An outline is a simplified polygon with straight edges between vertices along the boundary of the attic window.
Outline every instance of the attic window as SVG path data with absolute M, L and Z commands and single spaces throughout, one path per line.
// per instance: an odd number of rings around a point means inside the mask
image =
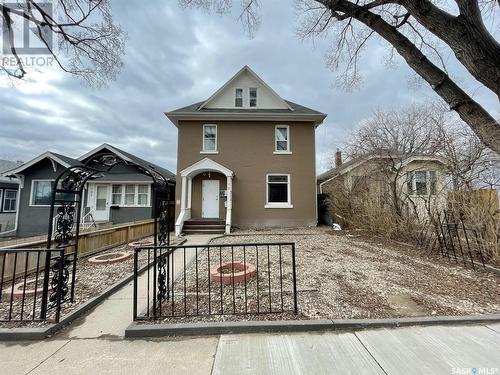
M 252 107 L 257 107 L 257 88 L 249 88 L 249 106 Z
M 243 89 L 239 88 L 236 88 L 235 93 L 235 107 L 242 107 L 243 105 Z

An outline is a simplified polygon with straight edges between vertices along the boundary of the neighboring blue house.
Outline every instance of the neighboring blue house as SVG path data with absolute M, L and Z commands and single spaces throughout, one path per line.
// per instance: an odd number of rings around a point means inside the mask
M 15 225 L 17 208 L 17 197 L 19 193 L 19 181 L 15 178 L 1 176 L 2 173 L 13 168 L 17 167 L 23 163 L 0 159 L 0 234 L 8 233 L 5 234 L 11 233 L 15 229 Z
M 83 164 L 90 158 L 101 153 L 113 153 L 123 160 L 137 164 L 152 166 L 167 178 L 175 181 L 175 175 L 166 169 L 107 144 L 104 144 L 76 159 L 52 152 L 47 152 L 15 168 L 3 173 L 5 177 L 17 178 L 20 183 L 18 208 L 15 223 L 15 233 L 10 234 L 22 237 L 45 234 L 47 230 L 51 198 L 52 187 L 55 179 L 68 167 Z M 98 226 L 109 224 L 119 224 L 152 218 L 152 181 L 150 177 L 137 172 L 133 166 L 120 164 L 102 177 L 87 183 L 84 189 L 82 216 L 81 220 L 84 227 L 95 223 Z

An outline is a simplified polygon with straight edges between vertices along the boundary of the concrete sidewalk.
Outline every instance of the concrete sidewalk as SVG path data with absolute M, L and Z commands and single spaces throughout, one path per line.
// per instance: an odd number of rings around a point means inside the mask
M 442 326 L 371 330 L 355 332 L 333 333 L 237 335 L 224 335 L 219 337 L 182 339 L 168 338 L 160 340 L 129 340 L 106 337 L 95 339 L 64 338 L 58 337 L 38 343 L 0 343 L 0 372 L 7 375 L 28 374 L 121 374 L 190 374 L 288 374 L 380 374 L 401 375 L 424 374 L 500 374 L 500 324 L 457 327 Z

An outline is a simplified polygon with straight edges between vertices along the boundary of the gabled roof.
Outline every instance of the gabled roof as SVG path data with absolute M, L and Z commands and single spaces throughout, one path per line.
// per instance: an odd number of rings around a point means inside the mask
M 372 153 L 370 154 L 364 155 L 350 160 L 344 163 L 338 168 L 333 168 L 317 176 L 317 182 L 321 185 L 341 175 L 346 173 L 355 168 L 371 160 L 380 159 L 387 159 L 395 156 L 387 155 L 383 155 L 376 153 Z M 441 164 L 446 164 L 446 160 L 442 157 L 437 155 L 421 154 L 415 154 L 405 157 L 400 155 L 401 163 L 402 165 L 406 165 L 414 161 L 432 161 L 437 162 Z
M 130 162 L 146 168 L 151 168 L 155 170 L 161 174 L 166 178 L 171 180 L 175 180 L 175 175 L 168 170 L 155 164 L 138 157 L 109 144 L 105 143 L 79 157 L 78 160 L 81 162 L 85 162 L 92 156 L 98 153 L 103 150 L 106 150 L 113 153 L 122 159 L 126 162 Z
M 205 101 L 201 103 L 198 109 L 202 109 L 208 107 L 209 104 L 220 94 L 229 86 L 240 77 L 244 74 L 247 73 L 256 81 L 266 89 L 279 101 L 283 104 L 284 108 L 286 108 L 293 111 L 293 108 L 285 101 L 268 85 L 249 67 L 246 65 L 242 68 L 220 88 Z
M 205 101 L 197 102 L 187 106 L 165 113 L 176 127 L 179 120 L 202 120 L 206 121 L 215 120 L 232 120 L 239 121 L 248 120 L 283 121 L 310 121 L 314 122 L 316 126 L 320 125 L 326 117 L 326 114 L 284 99 L 283 99 L 254 72 L 248 66 L 244 66 L 227 82 Z M 262 87 L 263 87 L 276 103 L 282 103 L 282 105 L 275 105 L 268 108 L 262 107 L 233 107 L 229 106 L 213 107 L 216 100 L 239 78 L 246 73 Z
M 82 164 L 78 160 L 68 157 L 64 155 L 48 151 L 32 159 L 31 160 L 20 165 L 19 166 L 9 170 L 2 173 L 2 175 L 7 176 L 13 176 L 17 174 L 22 174 L 22 172 L 36 164 L 45 159 L 49 159 L 52 163 L 57 163 L 66 168 L 72 166 Z
M 20 182 L 16 179 L 15 179 L 8 177 L 4 177 L 3 178 L 2 173 L 10 170 L 15 168 L 19 166 L 24 163 L 17 161 L 13 161 L 2 159 L 0 159 L 0 182 L 7 183 L 17 184 Z

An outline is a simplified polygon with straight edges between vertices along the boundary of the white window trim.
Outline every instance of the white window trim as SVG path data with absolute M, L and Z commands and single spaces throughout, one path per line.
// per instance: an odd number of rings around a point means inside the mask
M 258 108 L 258 102 L 259 104 L 258 95 L 258 87 L 249 87 L 248 90 L 248 108 Z M 251 89 L 255 89 L 256 93 L 256 104 L 255 106 L 251 106 L 250 104 L 251 100 L 251 94 L 250 96 Z
M 49 207 L 52 205 L 44 205 L 34 204 L 33 200 L 34 196 L 34 188 L 35 182 L 42 182 L 46 181 L 55 182 L 55 179 L 33 179 L 31 182 L 30 197 L 30 201 L 29 206 L 32 207 Z
M 4 208 L 3 195 L 4 189 L 2 188 L 0 188 L 0 213 L 4 212 L 3 209 Z
M 407 192 L 408 196 L 413 197 L 425 197 L 434 196 L 438 195 L 438 183 L 439 179 L 438 172 L 435 170 L 430 169 L 428 170 L 417 170 L 419 169 L 408 171 L 408 173 L 411 173 L 412 179 L 411 181 L 412 187 L 411 195 L 410 192 Z M 417 194 L 416 181 L 416 172 L 425 172 L 426 174 L 426 187 L 427 193 L 425 194 Z M 430 172 L 434 172 L 436 175 L 436 183 L 435 192 L 436 193 L 432 194 L 431 189 L 431 185 Z
M 0 194 L 0 201 L 2 204 L 1 210 L 0 211 L 4 213 L 15 213 L 16 211 L 18 196 L 18 190 L 12 189 L 6 189 L 8 188 L 2 190 L 3 195 Z M 8 191 L 12 191 L 16 193 L 15 206 L 16 207 L 12 210 L 5 210 L 5 204 L 6 194 L 4 194 Z
M 151 184 L 144 183 L 130 182 L 121 182 L 119 183 L 110 183 L 112 184 L 97 183 L 94 185 L 109 185 L 111 191 L 110 202 L 111 202 L 110 207 L 136 208 L 151 208 Z M 147 191 L 148 196 L 146 205 L 138 205 L 138 185 L 147 185 L 148 187 L 148 193 Z M 125 204 L 125 185 L 134 185 L 134 204 L 130 205 L 131 204 Z M 121 185 L 121 204 L 113 204 L 112 201 L 113 195 L 112 191 L 113 185 Z M 95 206 L 95 197 L 93 205 Z
M 206 123 L 208 124 L 203 124 L 202 133 L 202 149 L 199 154 L 217 154 L 219 153 L 218 148 L 218 129 L 217 124 L 216 124 Z M 204 148 L 205 144 L 204 142 L 205 136 L 204 138 L 205 132 L 205 127 L 207 127 L 208 126 L 215 126 L 215 150 L 205 150 Z
M 239 87 L 236 87 L 234 92 L 235 96 L 235 102 L 234 100 L 235 108 L 243 108 L 245 107 L 244 94 L 244 89 Z M 241 100 L 242 104 L 241 107 L 236 106 L 236 94 L 237 90 L 241 90 Z
M 275 146 L 273 154 L 283 155 L 287 155 L 292 154 L 292 151 L 290 151 L 290 127 L 289 125 L 281 124 L 276 124 L 275 127 L 274 138 L 275 138 L 274 142 L 274 146 Z M 287 130 L 287 150 L 278 150 L 277 147 L 277 141 L 278 143 L 277 134 L 277 129 L 279 128 L 286 128 Z
M 279 208 L 293 208 L 291 195 L 291 178 L 290 174 L 284 173 L 267 173 L 266 176 L 265 185 L 266 183 L 266 195 L 265 200 L 266 204 L 265 204 L 264 208 L 272 208 L 270 209 Z M 288 177 L 287 188 L 287 192 L 288 202 L 284 203 L 276 203 L 270 202 L 268 201 L 269 195 L 269 176 L 286 176 Z

